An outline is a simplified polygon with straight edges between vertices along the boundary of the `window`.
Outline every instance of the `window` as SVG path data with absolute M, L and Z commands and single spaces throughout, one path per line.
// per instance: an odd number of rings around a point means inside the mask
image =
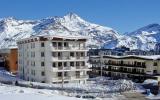
M 70 52 L 70 56 L 73 57 L 74 57 L 74 52 Z
M 76 62 L 76 66 L 80 66 L 79 62 Z
M 85 62 L 83 60 L 82 62 L 82 66 L 85 66 Z
M 84 55 L 83 51 L 82 53 L 81 51 L 81 57 L 85 56 Z
M 56 57 L 56 52 L 52 52 L 52 56 L 55 57 Z
M 74 62 L 70 62 L 70 66 L 74 67 L 72 66 L 74 66 Z
M 41 47 L 45 47 L 45 45 L 43 41 L 41 44 Z
M 33 48 L 35 48 L 35 43 L 33 43 Z
M 35 57 L 35 52 L 33 52 L 33 57 Z
M 43 52 L 41 52 L 41 57 L 44 57 L 45 55 L 45 53 Z
M 35 57 L 35 52 L 31 52 L 31 57 Z M 27 56 L 28 56 L 28 55 L 27 54 Z
M 52 46 L 55 47 L 57 47 L 57 43 L 56 42 L 52 42 Z
M 58 67 L 62 67 L 62 62 L 58 62 Z
M 80 76 L 80 71 L 76 71 L 76 76 Z
M 56 67 L 56 63 L 54 61 L 52 64 L 52 67 Z
M 62 43 L 60 42 L 58 42 L 58 46 L 61 47 L 62 45 Z
M 35 48 L 35 43 L 31 43 L 31 48 Z
M 66 42 L 64 42 L 64 47 L 68 47 L 68 43 Z
M 31 66 L 35 66 L 35 61 L 31 61 Z M 26 63 L 29 64 L 29 62 Z
M 31 70 L 31 74 L 35 76 L 35 70 Z
M 157 62 L 153 62 L 155 63 L 152 65 L 157 66 Z
M 64 72 L 64 76 L 68 76 L 68 73 L 66 72 Z
M 41 66 L 45 66 L 45 63 L 43 62 L 41 62 Z
M 153 70 L 153 73 L 156 74 L 157 74 L 157 70 Z
M 62 56 L 61 55 L 61 52 L 58 52 L 58 57 Z
M 62 72 L 58 72 L 57 75 L 58 77 L 62 77 Z
M 64 67 L 67 67 L 67 62 L 64 62 Z
M 41 73 L 41 76 L 45 76 L 45 72 L 43 70 Z

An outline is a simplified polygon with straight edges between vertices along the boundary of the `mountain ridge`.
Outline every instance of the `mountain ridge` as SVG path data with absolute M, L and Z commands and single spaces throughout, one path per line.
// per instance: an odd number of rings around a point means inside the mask
M 87 42 L 87 46 L 91 48 L 92 47 L 96 47 L 100 48 L 101 47 L 108 48 L 112 48 L 120 46 L 124 46 L 128 47 L 132 49 L 142 49 L 147 50 L 154 49 L 154 45 L 158 42 L 160 42 L 160 35 L 157 33 L 160 33 L 160 25 L 158 24 L 151 24 L 148 26 L 143 27 L 135 31 L 125 34 L 121 34 L 112 28 L 103 26 L 86 21 L 74 13 L 70 13 L 62 17 L 54 16 L 56 17 L 50 17 L 39 20 L 19 20 L 15 18 L 11 17 L 0 19 L 0 39 L 1 45 L 0 43 L 0 48 L 7 48 L 16 47 L 16 41 L 23 38 L 27 38 L 31 36 L 42 35 L 56 35 L 65 36 L 69 35 L 80 36 L 85 36 L 90 37 L 89 41 Z

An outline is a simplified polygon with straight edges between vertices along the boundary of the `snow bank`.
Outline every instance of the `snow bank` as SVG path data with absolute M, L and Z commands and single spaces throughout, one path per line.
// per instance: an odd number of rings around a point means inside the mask
M 153 79 L 148 79 L 144 81 L 143 84 L 158 84 L 158 81 Z

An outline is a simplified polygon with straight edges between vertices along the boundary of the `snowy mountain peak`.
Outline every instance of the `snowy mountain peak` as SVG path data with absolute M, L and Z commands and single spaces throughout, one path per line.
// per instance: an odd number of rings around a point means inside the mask
M 116 46 L 118 39 L 118 33 L 114 30 L 111 28 L 102 26 L 88 22 L 83 19 L 76 14 L 74 13 L 70 13 L 62 17 L 51 17 L 33 21 L 34 20 L 18 20 L 12 17 L 3 19 L 0 22 L 0 43 L 1 41 L 0 48 L 16 47 L 16 40 L 29 37 L 35 35 L 59 35 L 63 36 L 74 35 L 80 35 L 90 37 L 89 41 L 88 42 L 88 46 L 92 45 L 99 46 L 105 45 L 106 47 L 109 43 L 109 47 L 113 47 Z
M 69 13 L 63 17 L 68 17 L 70 19 L 81 19 L 77 14 L 70 12 L 72 13 Z
M 119 34 L 117 31 L 109 27 L 107 27 L 96 24 L 86 21 L 74 13 L 69 13 L 64 16 L 60 17 L 54 16 L 56 17 L 52 17 L 46 18 L 39 20 L 19 20 L 12 17 L 5 18 L 0 20 L 0 48 L 16 47 L 16 40 L 26 38 L 35 35 L 55 35 L 66 36 L 73 35 L 77 36 L 78 35 L 85 36 L 89 37 L 89 42 L 88 40 L 87 45 L 90 47 L 100 47 L 102 46 L 106 48 L 113 48 L 119 46 L 123 46 L 121 45 L 128 47 L 132 49 L 143 49 L 148 50 L 153 49 L 156 43 L 160 41 L 160 25 L 155 23 L 154 24 L 150 24 L 135 31 L 124 35 Z
M 129 35 L 138 35 L 143 33 L 146 32 L 150 33 L 155 32 L 159 32 L 160 30 L 160 25 L 156 23 L 152 23 L 154 24 L 150 24 L 139 29 L 135 31 L 130 33 Z
M 150 24 L 141 28 L 140 28 L 137 30 L 127 34 L 129 36 L 133 36 L 129 38 L 131 39 L 129 40 L 133 40 L 131 41 L 130 42 L 130 43 L 134 41 L 134 46 L 136 49 L 149 50 L 154 49 L 156 43 L 160 42 L 160 25 L 156 23 L 152 23 L 154 24 Z

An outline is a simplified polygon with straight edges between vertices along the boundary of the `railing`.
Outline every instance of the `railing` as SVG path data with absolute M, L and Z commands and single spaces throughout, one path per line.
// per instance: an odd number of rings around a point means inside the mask
M 86 66 L 76 66 L 76 69 L 85 69 L 89 67 Z
M 71 70 L 71 67 L 65 66 L 67 67 L 58 67 L 58 70 Z
M 111 63 L 105 63 L 105 65 L 111 65 L 120 66 L 133 67 L 137 67 L 146 68 L 146 65 L 142 65 L 130 64 L 123 64 Z
M 53 46 L 53 49 L 58 50 L 73 50 L 71 49 L 76 50 L 86 50 L 88 48 L 84 47 L 79 47 L 67 46 L 68 47 L 60 46 Z
M 88 75 L 76 75 L 76 78 L 88 78 Z
M 67 80 L 71 79 L 71 76 L 66 76 L 62 77 L 58 77 L 58 80 Z
M 77 60 L 75 59 L 82 60 L 80 59 L 84 60 L 82 59 L 87 59 L 87 57 L 68 57 L 70 56 L 66 57 L 60 56 L 58 57 L 52 57 L 52 59 L 59 60 Z
M 103 71 L 107 71 L 116 72 L 124 73 L 137 74 L 143 74 L 144 76 L 145 72 L 134 71 L 136 70 L 132 69 L 132 71 L 128 71 L 121 68 L 117 69 L 106 68 L 102 68 Z M 94 67 L 93 69 L 101 70 L 101 68 L 99 67 Z

